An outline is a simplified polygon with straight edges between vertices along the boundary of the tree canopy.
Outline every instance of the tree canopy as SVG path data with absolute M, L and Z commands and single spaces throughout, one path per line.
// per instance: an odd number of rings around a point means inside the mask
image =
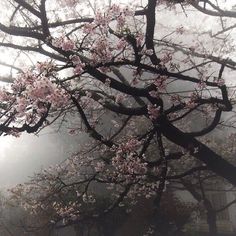
M 67 131 L 73 135 L 80 135 L 82 131 L 91 137 L 89 144 L 85 145 L 62 165 L 47 170 L 37 175 L 27 185 L 20 185 L 12 190 L 17 197 L 25 200 L 23 205 L 33 211 L 51 211 L 53 222 L 59 222 L 63 219 L 69 224 L 95 215 L 93 205 L 96 200 L 94 182 L 113 190 L 114 195 L 107 203 L 100 215 L 108 213 L 128 198 L 135 200 L 136 196 L 155 197 L 159 203 L 167 182 L 207 171 L 225 179 L 229 184 L 236 185 L 236 171 L 235 160 L 228 158 L 235 151 L 227 145 L 227 139 L 235 141 L 234 124 L 234 109 L 235 99 L 234 74 L 236 66 L 235 57 L 235 23 L 236 13 L 231 1 L 195 0 L 164 0 L 126 1 L 118 3 L 78 0 L 51 1 L 41 0 L 3 0 L 0 4 L 7 12 L 0 20 L 2 58 L 0 64 L 10 68 L 10 74 L 1 74 L 1 80 L 9 83 L 0 89 L 0 134 L 19 136 L 22 132 L 39 133 L 41 129 L 49 125 L 70 126 Z M 213 145 L 210 134 L 219 128 L 223 134 L 217 142 L 222 144 L 222 150 Z M 180 167 L 182 160 L 189 163 Z M 33 193 L 33 198 L 29 199 L 29 193 Z M 6 61 L 4 54 L 11 58 Z M 84 203 L 88 207 L 85 212 Z

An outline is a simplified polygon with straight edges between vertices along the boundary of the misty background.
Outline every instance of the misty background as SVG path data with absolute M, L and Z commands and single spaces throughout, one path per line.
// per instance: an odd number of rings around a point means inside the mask
M 65 129 L 58 131 L 54 128 L 45 128 L 38 136 L 32 134 L 28 134 L 24 133 L 21 137 L 18 138 L 10 136 L 0 136 L 0 191 L 12 187 L 16 184 L 25 182 L 35 173 L 51 165 L 57 164 L 63 161 L 67 158 L 70 157 L 73 152 L 78 151 L 78 147 L 86 138 L 86 134 L 80 135 L 70 135 Z

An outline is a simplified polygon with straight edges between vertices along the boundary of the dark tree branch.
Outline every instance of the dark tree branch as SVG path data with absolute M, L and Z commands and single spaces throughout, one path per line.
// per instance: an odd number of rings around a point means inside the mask
M 26 27 L 26 29 L 20 28 L 22 27 L 10 26 L 8 27 L 1 23 L 0 24 L 0 30 L 10 35 L 26 37 L 29 38 L 33 38 L 39 40 L 44 40 L 44 36 L 42 34 L 35 31 L 28 30 Z
M 50 33 L 48 23 L 47 15 L 45 6 L 46 0 L 42 0 L 41 3 L 40 7 L 41 17 L 40 17 L 42 25 L 43 34 L 45 38 L 45 39 L 49 37 L 50 37 Z
M 200 131 L 188 133 L 185 134 L 193 137 L 195 137 L 202 136 L 209 133 L 210 132 L 215 129 L 218 124 L 219 124 L 222 112 L 222 110 L 218 109 L 215 114 L 214 118 L 211 124 L 207 127 Z
M 88 121 L 86 116 L 82 108 L 77 100 L 74 96 L 71 96 L 71 99 L 75 105 L 80 115 L 82 120 L 85 125 L 86 128 L 88 132 L 94 139 L 99 141 L 109 147 L 113 147 L 111 146 L 115 145 L 112 141 L 108 140 L 107 140 L 93 128 L 92 127 Z
M 146 48 L 153 51 L 151 57 L 150 55 L 150 59 L 154 66 L 160 63 L 160 59 L 157 58 L 155 51 L 153 39 L 154 37 L 155 24 L 155 20 L 156 16 L 155 17 L 156 3 L 158 1 L 154 0 L 149 0 L 148 3 L 146 11 L 146 21 L 147 19 L 146 28 L 146 36 L 145 38 Z
M 51 105 L 49 103 L 47 106 L 47 111 L 39 120 L 35 125 L 31 126 L 30 125 L 25 123 L 22 127 L 14 127 L 16 126 L 11 127 L 7 126 L 4 124 L 0 124 L 0 131 L 5 133 L 7 134 L 11 132 L 17 132 L 22 133 L 20 132 L 34 133 L 39 129 L 42 127 L 48 116 Z
M 236 167 L 227 161 L 225 160 L 219 155 L 202 143 L 194 138 L 193 138 L 181 131 L 170 123 L 165 117 L 161 117 L 158 123 L 159 123 L 162 134 L 169 140 L 178 145 L 184 148 L 190 152 L 192 156 L 193 156 L 207 165 L 210 170 L 214 172 L 218 175 L 221 176 L 226 179 L 232 184 L 236 187 Z
M 41 15 L 39 11 L 38 11 L 25 1 L 23 0 L 13 0 L 16 2 L 21 6 L 27 10 L 31 13 L 39 18 L 41 18 Z
M 197 9 L 198 10 L 205 14 L 213 16 L 224 17 L 236 18 L 236 12 L 233 11 L 223 10 L 218 7 L 210 2 L 211 1 L 205 1 L 209 4 L 216 10 L 214 11 L 215 10 L 210 10 L 200 6 L 200 5 L 197 3 L 201 1 L 197 1 L 193 0 L 192 2 L 191 0 L 191 5 Z

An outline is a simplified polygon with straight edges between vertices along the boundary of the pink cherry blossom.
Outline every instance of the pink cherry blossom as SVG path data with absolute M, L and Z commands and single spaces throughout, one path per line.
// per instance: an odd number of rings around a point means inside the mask
M 155 105 L 148 105 L 147 110 L 148 108 L 148 114 L 150 119 L 153 120 L 157 119 L 159 117 L 160 113 L 160 107 L 158 107 Z

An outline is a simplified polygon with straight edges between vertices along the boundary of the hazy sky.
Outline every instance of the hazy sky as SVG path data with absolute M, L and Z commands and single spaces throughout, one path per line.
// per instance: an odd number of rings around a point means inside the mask
M 69 157 L 72 152 L 76 150 L 76 143 L 81 143 L 82 136 L 78 136 L 76 137 L 68 135 L 66 132 L 62 133 L 57 133 L 51 129 L 45 129 L 40 136 L 31 135 L 27 134 L 23 134 L 20 138 L 15 138 L 10 136 L 0 137 L 0 187 L 8 187 L 14 184 L 22 182 L 26 180 L 30 176 L 34 173 L 45 167 L 52 164 L 59 163 L 67 157 Z

